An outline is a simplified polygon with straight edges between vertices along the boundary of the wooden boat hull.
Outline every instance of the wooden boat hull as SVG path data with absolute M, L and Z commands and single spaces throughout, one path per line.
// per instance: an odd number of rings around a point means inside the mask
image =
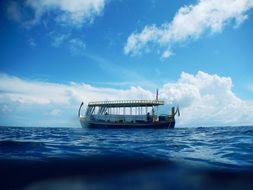
M 173 121 L 166 121 L 154 122 L 146 123 L 148 122 L 142 123 L 115 123 L 109 122 L 91 121 L 84 121 L 80 120 L 81 124 L 83 128 L 109 128 L 113 129 L 124 128 L 128 129 L 137 128 L 150 128 L 157 129 L 174 128 L 175 126 L 175 120 Z

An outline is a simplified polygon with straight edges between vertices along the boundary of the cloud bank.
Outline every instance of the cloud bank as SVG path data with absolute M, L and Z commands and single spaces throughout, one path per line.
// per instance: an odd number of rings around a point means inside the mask
M 79 126 L 77 115 L 77 110 L 81 101 L 87 105 L 88 101 L 105 100 L 132 99 L 154 99 L 154 93 L 139 86 L 134 86 L 124 90 L 111 88 L 99 88 L 83 83 L 75 83 L 63 84 L 51 83 L 40 81 L 22 79 L 20 78 L 2 73 L 0 76 L 0 103 L 1 107 L 0 114 L 0 125 L 4 125 L 61 126 Z M 251 113 L 253 112 L 253 101 L 246 101 L 241 99 L 234 94 L 232 90 L 233 85 L 230 77 L 224 77 L 216 75 L 211 75 L 204 72 L 200 71 L 195 75 L 183 72 L 177 81 L 173 83 L 166 83 L 160 89 L 160 99 L 165 100 L 166 104 L 165 108 L 165 113 L 169 111 L 170 106 L 178 104 L 181 109 L 181 117 L 177 118 L 177 125 L 182 127 L 195 126 L 248 125 L 253 124 L 253 117 Z
M 204 125 L 234 125 L 253 124 L 253 118 L 250 114 L 253 110 L 253 102 L 245 101 L 241 99 L 234 94 L 232 90 L 233 85 L 230 77 L 221 77 L 217 75 L 211 75 L 205 72 L 199 71 L 195 76 L 187 73 L 182 73 L 179 80 L 175 83 L 170 83 L 164 84 L 161 90 L 161 98 L 165 99 L 169 103 L 178 103 L 181 107 L 181 111 L 183 115 L 179 120 L 181 125 L 196 125 L 200 126 Z
M 187 40 L 195 40 L 199 38 L 206 33 L 217 33 L 221 32 L 225 25 L 231 22 L 237 27 L 247 19 L 247 13 L 253 6 L 253 0 L 225 0 L 221 1 L 213 0 L 199 0 L 197 4 L 195 5 L 184 6 L 180 8 L 174 17 L 171 22 L 164 23 L 160 26 L 153 25 L 149 25 L 145 26 L 141 32 L 135 32 L 131 34 L 128 38 L 126 43 L 124 49 L 125 54 L 135 55 L 144 52 L 153 47 L 158 47 L 163 50 L 162 57 L 164 58 L 169 57 L 167 52 L 170 52 L 173 47 L 178 43 L 183 42 Z

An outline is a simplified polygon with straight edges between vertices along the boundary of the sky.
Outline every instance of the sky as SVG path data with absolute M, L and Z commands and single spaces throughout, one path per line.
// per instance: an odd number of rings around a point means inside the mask
M 89 101 L 129 99 L 154 99 L 157 87 L 159 91 L 159 98 L 164 100 L 166 104 L 162 111 L 168 113 L 171 106 L 180 105 L 181 117 L 176 118 L 178 127 L 222 126 L 253 125 L 253 19 L 253 0 L 180 0 L 176 1 L 158 0 L 53 0 L 1 0 L 0 5 L 0 102 L 0 126 L 80 127 L 77 113 L 79 105 L 83 101 L 86 106 Z

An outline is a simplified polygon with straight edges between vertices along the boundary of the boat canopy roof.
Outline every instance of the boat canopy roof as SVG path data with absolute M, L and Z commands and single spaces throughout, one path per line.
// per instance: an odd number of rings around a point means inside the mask
M 164 105 L 164 101 L 158 100 L 119 100 L 117 101 L 101 101 L 91 102 L 87 105 L 90 107 L 97 107 L 95 106 L 102 107 L 150 107 L 155 106 Z

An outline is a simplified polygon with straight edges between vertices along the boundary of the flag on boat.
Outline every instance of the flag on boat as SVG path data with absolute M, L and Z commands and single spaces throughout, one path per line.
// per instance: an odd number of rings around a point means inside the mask
M 177 104 L 177 108 L 176 112 L 178 115 L 179 117 L 180 115 L 180 111 L 178 106 Z
M 158 88 L 156 91 L 156 101 L 158 101 Z

